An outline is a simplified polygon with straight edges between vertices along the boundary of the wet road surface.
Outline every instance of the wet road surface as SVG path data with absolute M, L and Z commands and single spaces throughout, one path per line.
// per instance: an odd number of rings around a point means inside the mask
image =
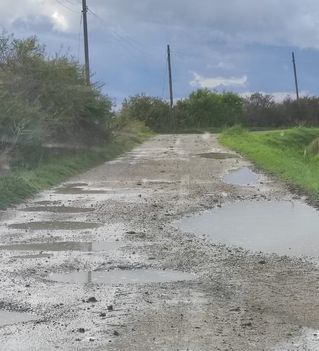
M 234 235 L 239 225 L 234 219 L 242 211 L 241 218 L 253 213 L 256 225 L 264 230 L 257 233 L 267 243 L 268 233 L 274 247 L 278 236 L 278 246 L 283 247 L 290 231 L 295 240 L 290 240 L 288 246 L 299 248 L 303 230 L 308 227 L 295 223 L 288 215 L 280 224 L 278 214 L 272 216 L 272 225 L 268 230 L 263 218 L 256 218 L 256 204 L 285 204 L 296 201 L 303 210 L 305 203 L 279 182 L 259 173 L 256 181 L 225 181 L 226 176 L 243 168 L 250 178 L 249 162 L 220 146 L 215 135 L 159 135 L 119 158 L 94 169 L 54 189 L 42 193 L 33 200 L 1 213 L 0 236 L 1 289 L 0 294 L 0 350 L 191 350 L 195 351 L 224 350 L 318 350 L 319 308 L 318 292 L 319 284 L 316 250 L 311 250 L 312 258 L 302 256 L 303 251 L 293 249 L 293 254 L 265 249 L 263 245 L 251 247 Z M 213 217 L 206 220 L 204 229 L 178 227 L 175 223 L 203 216 L 210 210 Z M 305 235 L 304 246 L 315 247 L 313 238 Z M 219 220 L 224 220 L 222 240 L 212 234 L 220 234 Z M 311 221 L 316 222 L 316 211 L 312 210 Z M 254 236 L 246 231 L 250 241 Z

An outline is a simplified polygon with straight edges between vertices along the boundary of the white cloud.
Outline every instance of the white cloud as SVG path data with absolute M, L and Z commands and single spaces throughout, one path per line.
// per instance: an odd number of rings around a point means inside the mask
M 215 77 L 211 78 L 202 76 L 195 72 L 193 72 L 194 79 L 189 83 L 193 87 L 205 88 L 214 89 L 220 87 L 242 87 L 246 85 L 248 81 L 248 77 L 245 75 L 241 77 L 232 77 L 228 78 L 222 77 Z
M 69 24 L 66 18 L 67 17 L 65 17 L 57 11 L 55 11 L 52 15 L 51 17 L 53 22 L 53 29 L 57 31 L 67 31 L 69 28 Z

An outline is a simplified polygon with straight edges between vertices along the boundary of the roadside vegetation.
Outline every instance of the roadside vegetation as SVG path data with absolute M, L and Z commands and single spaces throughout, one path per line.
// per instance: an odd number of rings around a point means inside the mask
M 319 150 L 318 146 L 319 136 L 319 128 L 306 128 L 302 127 L 283 130 L 264 132 L 249 132 L 238 125 L 224 132 L 220 138 L 222 143 L 246 156 L 259 167 L 277 176 L 291 185 L 314 195 L 318 200 L 319 196 L 319 183 L 318 179 L 319 169 Z
M 67 56 L 58 56 L 50 57 L 35 37 L 20 40 L 4 33 L 0 37 L 0 209 L 5 208 L 10 205 L 18 203 L 42 190 L 59 183 L 78 173 L 109 159 L 113 158 L 128 150 L 151 134 L 142 123 L 131 120 L 119 123 L 113 110 L 113 102 L 109 97 L 103 94 L 101 85 L 97 84 L 86 85 L 84 70 L 80 64 Z

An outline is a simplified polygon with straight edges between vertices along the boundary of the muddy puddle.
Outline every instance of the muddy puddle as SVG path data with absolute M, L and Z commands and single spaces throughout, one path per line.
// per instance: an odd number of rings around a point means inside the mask
M 87 213 L 92 212 L 96 209 L 92 208 L 70 207 L 66 206 L 36 206 L 34 207 L 29 207 L 21 209 L 20 211 L 29 212 L 43 212 L 62 213 Z
M 31 321 L 35 319 L 35 317 L 30 314 L 26 313 L 15 312 L 7 311 L 0 311 L 0 327 L 1 327 L 14 324 L 22 323 Z
M 319 223 L 319 212 L 313 208 L 299 201 L 240 201 L 242 202 L 231 203 L 226 205 L 221 208 L 217 208 L 199 213 L 176 222 L 176 224 L 182 231 L 205 235 L 215 243 L 219 243 L 238 247 L 242 247 L 254 251 L 262 251 L 268 253 L 276 253 L 280 255 L 308 256 L 319 257 L 319 237 L 318 233 Z
M 97 223 L 82 222 L 56 221 L 43 221 L 39 222 L 17 223 L 7 226 L 12 229 L 36 230 L 77 230 L 92 229 L 97 228 L 101 226 L 101 224 Z
M 259 176 L 249 168 L 247 167 L 243 167 L 229 172 L 228 174 L 224 176 L 223 180 L 226 184 L 235 185 L 248 186 L 257 185 L 259 180 Z
M 45 254 L 36 254 L 34 255 L 24 255 L 14 256 L 11 258 L 16 259 L 26 260 L 33 259 L 47 259 L 53 257 L 53 255 Z
M 239 158 L 239 156 L 235 154 L 227 153 L 212 152 L 210 153 L 203 153 L 196 155 L 203 158 L 212 159 L 218 160 L 229 159 Z
M 90 188 L 85 189 L 82 187 L 75 186 L 77 187 L 70 186 L 67 186 L 56 189 L 55 192 L 57 194 L 75 195 L 88 194 L 104 194 L 108 192 L 102 189 L 88 189 Z
M 94 252 L 111 251 L 117 249 L 123 245 L 123 243 L 117 242 L 109 242 L 103 241 L 105 242 L 63 242 L 41 243 L 36 243 L 4 245 L 0 246 L 0 251 L 62 251 L 73 251 L 90 252 Z
M 110 285 L 123 284 L 136 284 L 159 283 L 183 281 L 195 279 L 195 275 L 181 272 L 165 270 L 166 271 L 150 269 L 138 269 L 134 270 L 119 270 L 105 271 L 83 272 L 79 272 L 50 274 L 48 279 L 59 282 L 76 284 L 99 283 Z

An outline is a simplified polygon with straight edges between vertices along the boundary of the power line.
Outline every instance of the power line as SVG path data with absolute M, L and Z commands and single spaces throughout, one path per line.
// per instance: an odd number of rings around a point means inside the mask
M 59 0 L 54 0 L 63 7 L 74 13 L 78 13 L 79 12 L 71 8 L 66 5 L 61 1 Z

